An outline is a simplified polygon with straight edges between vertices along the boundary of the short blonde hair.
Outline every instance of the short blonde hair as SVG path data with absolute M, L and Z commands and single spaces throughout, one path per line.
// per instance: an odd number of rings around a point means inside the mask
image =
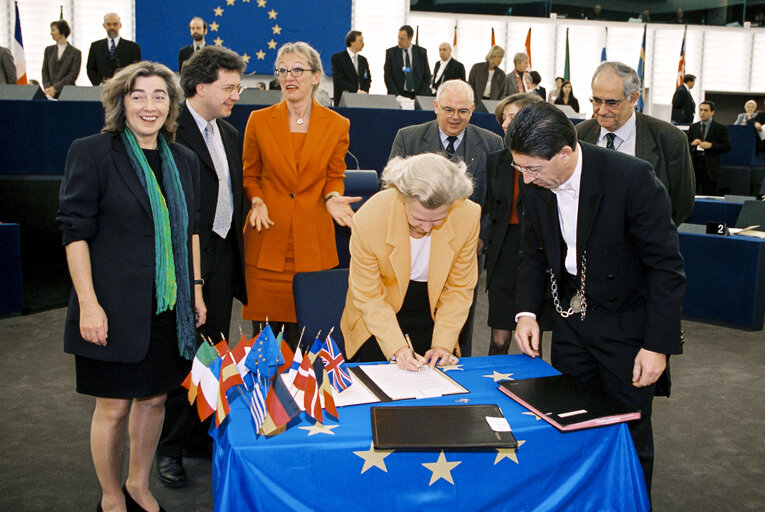
M 467 168 L 464 162 L 455 163 L 441 155 L 436 153 L 425 153 L 406 157 L 397 157 L 388 162 L 381 176 L 385 188 L 396 188 L 406 201 L 416 198 L 426 209 L 434 209 L 468 197 L 472 194 L 474 186 L 471 178 L 467 173 Z
M 499 57 L 504 58 L 505 54 L 505 50 L 499 45 L 493 45 L 485 57 L 485 61 L 488 63 L 493 57 Z
M 317 85 L 313 87 L 312 95 L 317 89 L 323 75 L 323 69 L 320 56 L 318 52 L 306 42 L 299 41 L 297 42 L 284 44 L 278 51 L 277 56 L 275 60 L 274 67 L 277 68 L 279 62 L 283 59 L 285 55 L 295 54 L 304 57 L 312 69 L 318 73 L 318 80 Z
M 101 93 L 101 100 L 104 110 L 105 124 L 102 131 L 117 135 L 126 127 L 126 120 L 124 104 L 124 99 L 132 90 L 137 78 L 144 77 L 158 76 L 164 79 L 167 87 L 169 107 L 167 118 L 160 130 L 168 142 L 173 142 L 177 125 L 179 92 L 173 72 L 163 64 L 147 61 L 143 61 L 127 66 L 116 72 L 114 76 L 104 83 Z

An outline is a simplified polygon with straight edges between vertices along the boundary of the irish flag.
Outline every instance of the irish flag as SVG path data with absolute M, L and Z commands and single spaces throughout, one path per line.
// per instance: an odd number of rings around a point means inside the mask
M 218 383 L 221 361 L 214 347 L 207 343 L 203 343 L 198 349 L 193 362 L 191 371 L 182 384 L 188 391 L 188 397 L 190 405 L 197 401 L 197 408 L 200 420 L 204 420 L 212 414 L 217 407 L 219 383 Z M 201 387 L 202 397 L 197 397 Z

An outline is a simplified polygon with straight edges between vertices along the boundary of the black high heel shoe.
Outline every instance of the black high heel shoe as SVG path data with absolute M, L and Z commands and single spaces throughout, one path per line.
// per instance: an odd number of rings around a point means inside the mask
M 127 512 L 149 512 L 134 500 L 127 490 L 125 485 L 122 486 L 123 493 L 125 497 L 126 507 Z M 159 512 L 166 512 L 164 508 L 160 504 L 159 508 Z M 98 512 L 103 512 L 99 510 Z

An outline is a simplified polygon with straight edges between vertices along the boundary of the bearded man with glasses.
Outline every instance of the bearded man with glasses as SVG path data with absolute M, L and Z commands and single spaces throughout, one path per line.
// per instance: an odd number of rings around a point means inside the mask
M 469 123 L 475 107 L 473 88 L 464 80 L 449 80 L 441 84 L 437 91 L 434 106 L 436 119 L 422 124 L 401 128 L 396 135 L 390 152 L 389 161 L 398 156 L 405 157 L 430 152 L 443 154 L 453 161 L 464 161 L 467 166 L 468 175 L 474 180 L 474 192 L 469 198 L 484 208 L 486 191 L 486 155 L 503 149 L 502 139 L 499 135 Z M 460 347 L 463 356 L 469 356 L 472 345 L 472 330 L 474 303 L 470 315 L 460 336 Z M 478 253 L 482 254 L 488 228 L 488 218 L 484 216 L 478 243 Z
M 693 206 L 696 186 L 692 163 L 685 134 L 671 124 L 635 111 L 635 105 L 639 96 L 640 80 L 635 70 L 620 62 L 604 62 L 596 69 L 592 81 L 592 94 L 593 118 L 576 125 L 579 140 L 631 155 L 646 161 L 652 165 L 655 173 L 668 192 L 672 208 L 672 220 L 679 226 L 690 214 Z

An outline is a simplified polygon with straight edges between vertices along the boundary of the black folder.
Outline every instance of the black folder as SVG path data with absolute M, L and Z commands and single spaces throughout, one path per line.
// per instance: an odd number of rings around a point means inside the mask
M 483 405 L 411 406 L 371 407 L 371 417 L 374 445 L 375 449 L 420 450 L 467 450 L 505 448 L 510 449 L 517 448 L 517 443 L 511 432 L 495 432 L 486 421 L 486 417 L 504 417 L 496 404 Z
M 640 411 L 630 407 L 567 375 L 553 376 L 501 382 L 499 389 L 504 393 L 561 431 L 570 431 L 619 423 L 639 419 L 641 415 Z

